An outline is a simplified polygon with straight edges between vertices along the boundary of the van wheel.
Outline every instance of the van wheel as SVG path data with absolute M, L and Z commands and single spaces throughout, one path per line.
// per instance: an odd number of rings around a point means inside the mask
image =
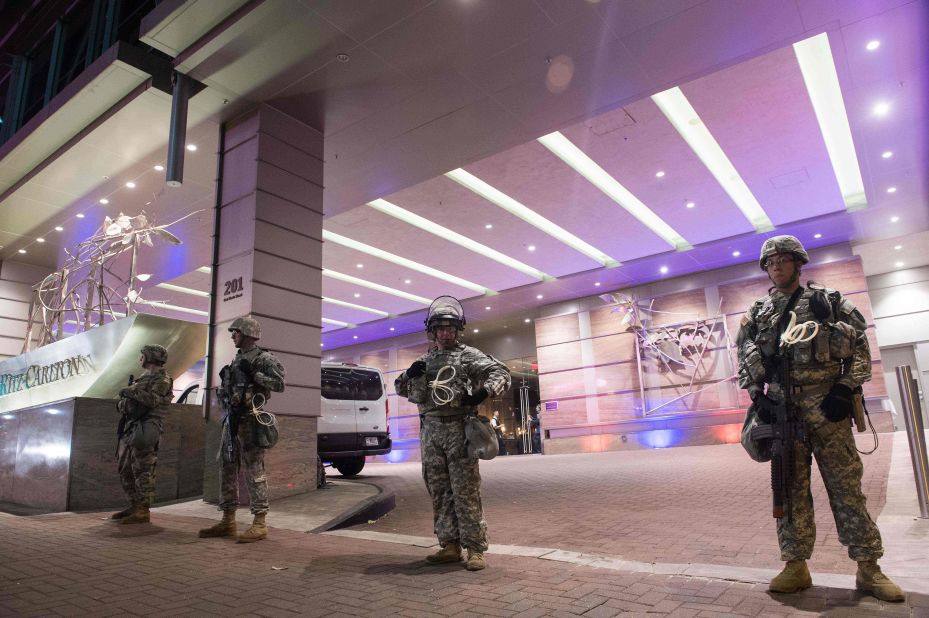
M 356 477 L 364 467 L 365 463 L 365 457 L 356 457 L 349 459 L 343 459 L 335 461 L 332 464 L 339 472 L 343 477 L 350 478 Z

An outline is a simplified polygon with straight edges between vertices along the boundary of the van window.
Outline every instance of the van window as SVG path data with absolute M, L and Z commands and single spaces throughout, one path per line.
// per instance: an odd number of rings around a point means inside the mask
M 383 394 L 383 388 L 380 375 L 376 372 L 351 368 L 333 367 L 323 367 L 321 385 L 323 397 L 332 400 L 357 400 L 372 401 L 380 399 Z

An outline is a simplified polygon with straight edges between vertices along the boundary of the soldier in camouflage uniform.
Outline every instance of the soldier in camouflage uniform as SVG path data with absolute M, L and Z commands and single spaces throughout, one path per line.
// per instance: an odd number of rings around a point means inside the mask
M 163 406 L 171 402 L 173 395 L 173 381 L 164 368 L 167 358 L 167 350 L 159 345 L 146 345 L 141 350 L 139 361 L 144 371 L 139 378 L 120 391 L 117 409 L 122 415 L 119 428 L 119 445 L 117 451 L 117 464 L 121 483 L 132 504 L 127 508 L 110 516 L 122 524 L 148 523 L 150 519 L 150 508 L 155 498 L 155 470 L 158 446 L 163 429 L 162 421 Z
M 250 316 L 234 320 L 228 329 L 238 351 L 232 363 L 220 370 L 222 381 L 217 393 L 224 413 L 220 455 L 221 469 L 221 500 L 218 508 L 224 513 L 221 522 L 211 527 L 198 531 L 201 538 L 236 536 L 235 514 L 238 504 L 238 470 L 243 468 L 250 499 L 250 510 L 254 517 L 252 525 L 236 540 L 241 543 L 256 542 L 267 537 L 266 515 L 269 509 L 268 486 L 264 465 L 264 457 L 268 444 L 263 444 L 261 429 L 252 410 L 270 399 L 270 392 L 283 392 L 285 371 L 279 360 L 270 352 L 255 345 L 260 338 L 260 324 Z
M 476 414 L 476 407 L 488 397 L 496 397 L 507 391 L 510 385 L 510 374 L 504 364 L 474 348 L 460 343 L 457 339 L 464 328 L 465 320 L 460 303 L 451 297 L 439 297 L 433 302 L 425 322 L 428 336 L 436 344 L 397 378 L 395 383 L 396 393 L 417 404 L 421 422 L 420 440 L 423 476 L 433 505 L 434 529 L 442 549 L 426 558 L 434 564 L 461 561 L 461 547 L 467 548 L 467 570 L 476 571 L 487 567 L 483 555 L 487 549 L 486 528 L 481 505 L 479 461 L 477 457 L 469 457 L 465 434 L 465 417 Z
M 806 562 L 812 554 L 816 534 L 810 483 L 812 457 L 817 461 L 828 494 L 840 541 L 847 547 L 850 558 L 858 562 L 857 588 L 883 600 L 903 601 L 903 591 L 880 571 L 877 561 L 883 554 L 880 532 L 867 511 L 861 484 L 863 466 L 857 451 L 850 420 L 855 390 L 871 378 L 871 359 L 863 315 L 838 292 L 815 284 L 800 285 L 800 269 L 810 258 L 800 242 L 793 236 L 776 236 L 764 242 L 759 261 L 774 285 L 768 295 L 755 301 L 742 319 L 738 339 L 739 387 L 747 389 L 758 410 L 784 401 L 775 357 L 787 353 L 789 361 L 790 406 L 803 425 L 803 436 L 794 446 L 794 471 L 788 513 L 777 520 L 777 532 L 784 568 L 770 583 L 771 592 L 794 592 L 813 586 Z M 782 339 L 783 332 L 807 322 L 805 337 L 795 328 L 793 335 Z M 771 421 L 761 413 L 762 421 Z

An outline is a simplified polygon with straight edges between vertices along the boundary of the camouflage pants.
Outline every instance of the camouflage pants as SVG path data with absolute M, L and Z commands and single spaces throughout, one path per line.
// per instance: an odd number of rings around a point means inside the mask
M 161 430 L 159 425 L 149 422 L 138 422 L 129 426 L 119 444 L 117 465 L 121 486 L 132 503 L 150 507 L 155 500 L 155 469 L 157 461 L 157 451 Z
M 468 456 L 463 421 L 445 422 L 425 417 L 420 435 L 423 478 L 432 501 L 434 520 L 434 531 L 442 547 L 452 542 L 458 542 L 461 546 L 482 552 L 487 550 L 486 527 L 481 506 L 479 460 Z
M 791 494 L 791 516 L 778 519 L 777 528 L 781 557 L 784 561 L 810 559 L 816 538 L 816 528 L 810 483 L 812 458 L 815 458 L 827 491 L 840 542 L 848 548 L 849 557 L 857 561 L 877 559 L 883 555 L 882 541 L 879 530 L 867 511 L 865 497 L 862 491 L 863 464 L 856 450 L 850 419 L 837 422 L 819 422 L 822 418 L 819 406 L 823 397 L 819 396 L 800 402 L 801 413 L 806 420 L 806 439 L 795 446 L 794 481 Z
M 240 467 L 243 472 L 250 499 L 250 510 L 252 514 L 265 514 L 269 509 L 268 485 L 265 473 L 264 458 L 266 449 L 258 447 L 255 443 L 253 427 L 247 422 L 243 422 L 238 429 L 238 435 L 232 438 L 224 426 L 220 456 L 221 468 L 220 480 L 221 488 L 220 510 L 235 510 L 239 502 L 238 474 Z M 233 456 L 228 456 L 231 439 Z

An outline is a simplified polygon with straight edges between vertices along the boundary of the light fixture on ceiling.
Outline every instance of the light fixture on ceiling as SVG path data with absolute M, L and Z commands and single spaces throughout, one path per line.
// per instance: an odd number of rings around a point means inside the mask
M 526 323 L 530 323 L 531 321 L 531 319 L 529 318 L 525 318 L 524 321 Z
M 577 236 L 524 205 L 515 199 L 459 167 L 445 174 L 449 178 L 487 200 L 556 239 L 575 250 L 606 267 L 613 267 L 618 266 L 619 262 Z
M 535 297 L 540 300 L 544 298 L 545 297 L 541 294 L 539 294 Z
M 813 235 L 814 239 L 818 239 L 822 238 L 822 234 L 821 233 L 817 233 Z
M 26 254 L 28 252 L 24 249 L 20 249 L 19 248 L 18 253 L 22 254 Z
M 823 33 L 793 44 L 793 47 L 826 147 L 847 210 L 854 211 L 867 206 L 865 191 L 844 102 L 827 34 Z
M 476 328 L 471 332 L 475 333 L 479 333 L 479 329 Z
M 555 278 L 539 270 L 441 225 L 380 198 L 367 203 L 367 205 L 383 213 L 398 219 L 450 242 L 457 244 L 478 254 L 498 262 L 541 281 L 547 281 Z
M 732 256 L 735 257 L 739 257 L 741 254 L 741 252 L 737 250 L 732 252 Z
M 156 287 L 194 296 L 203 297 L 207 298 L 210 296 L 209 292 L 194 289 L 167 283 L 158 283 Z M 144 282 L 147 278 L 147 275 L 145 279 L 140 279 Z
M 329 303 L 348 308 L 366 312 L 384 317 L 391 315 L 388 312 L 356 304 L 327 297 L 322 297 L 322 301 L 325 303 Z
M 433 268 L 374 247 L 324 229 L 323 234 L 323 239 L 367 254 L 442 280 L 447 283 L 460 286 L 484 294 L 497 294 L 491 289 Z
M 348 327 L 353 326 L 352 324 L 342 321 L 332 319 L 323 317 L 325 318 L 321 318 L 321 323 L 325 324 L 344 327 Z
M 601 282 L 595 282 L 594 285 L 595 287 L 599 287 L 601 286 Z
M 691 209 L 695 208 L 696 204 L 692 201 L 689 201 L 685 204 L 686 208 Z
M 877 50 L 880 46 L 880 41 L 878 40 L 871 40 L 866 44 L 865 48 L 869 51 L 873 51 Z
M 891 151 L 884 151 L 881 156 L 882 156 L 883 159 L 888 159 L 892 157 L 893 156 L 893 152 Z
M 159 171 L 164 171 L 164 166 L 158 164 L 154 166 L 154 170 Z
M 485 310 L 489 310 L 488 311 L 492 309 L 492 307 L 490 306 L 485 306 Z
M 213 269 L 209 266 L 201 266 L 196 269 L 196 271 L 202 273 L 207 274 L 211 274 Z
M 336 271 L 323 268 L 323 276 L 328 277 L 357 285 L 392 295 L 426 305 L 431 304 L 431 300 L 424 297 L 420 296 L 385 286 Z M 404 282 L 409 283 L 410 279 Z
M 142 274 L 138 274 L 135 278 L 140 281 L 144 282 L 148 281 L 151 277 L 152 275 L 150 274 L 144 273 Z M 204 293 L 202 294 L 208 297 L 209 295 L 208 293 Z M 167 284 L 165 285 L 169 285 L 171 284 Z
M 125 184 L 126 187 L 130 189 L 134 189 L 136 187 L 136 183 L 135 183 L 132 181 L 127 181 Z
M 900 217 L 898 216 L 893 216 L 890 218 L 890 222 L 895 223 L 899 221 Z
M 663 171 L 659 171 L 654 175 L 658 178 L 662 178 L 665 176 L 665 172 Z
M 80 219 L 82 219 L 86 216 L 82 213 L 78 213 L 77 215 L 76 213 L 76 217 Z
M 395 331 L 395 327 L 391 327 L 390 326 L 389 331 L 393 332 Z
M 898 262 L 895 262 L 895 267 L 899 268 L 904 266 L 904 262 L 900 261 L 896 261 Z
M 172 304 L 162 301 L 156 301 L 140 300 L 136 302 L 146 305 L 166 309 L 178 312 L 202 316 L 208 316 L 209 314 L 207 311 L 199 310 Z
M 193 152 L 197 151 L 197 146 L 194 144 L 188 144 L 186 147 L 187 150 L 191 152 Z
M 693 248 L 685 239 L 627 189 L 562 134 L 557 131 L 541 137 L 537 140 L 581 175 L 628 212 L 641 223 L 677 250 L 685 250 Z
M 711 173 L 752 225 L 757 232 L 769 231 L 775 227 L 749 188 L 680 88 L 675 87 L 652 96 L 651 98 Z
M 536 250 L 536 246 L 534 245 L 528 245 L 527 250 L 531 252 L 533 252 Z
M 322 342 L 320 343 L 320 347 L 324 347 L 325 344 Z
M 411 284 L 411 280 L 410 279 L 406 279 L 405 278 L 404 283 L 408 285 Z
M 882 117 L 888 114 L 890 109 L 890 103 L 882 101 L 875 104 L 873 108 L 872 107 L 873 114 L 879 117 Z
M 45 242 L 45 238 L 43 237 L 40 237 L 36 238 L 36 240 L 38 243 L 43 243 Z
M 896 245 L 892 248 L 894 248 L 894 250 L 898 250 L 898 251 L 902 249 L 904 247 L 901 245 Z
M 897 189 L 896 187 L 892 186 L 890 187 L 888 187 L 886 191 L 889 195 L 890 194 L 896 193 Z
M 54 230 L 60 232 L 64 231 L 64 228 L 61 226 L 57 226 L 53 229 L 56 229 Z
M 356 292 L 356 293 L 353 294 L 354 298 L 360 298 L 361 294 Z
M 356 268 L 361 269 L 364 267 L 363 263 L 357 263 L 356 266 Z
M 353 339 L 357 340 L 358 338 L 358 336 L 357 335 L 353 335 Z
M 109 204 L 109 200 L 106 198 L 101 198 L 99 201 L 100 204 L 105 205 Z
M 661 274 L 667 274 L 669 270 L 667 266 L 661 266 L 659 270 Z
M 493 225 L 489 223 L 484 225 L 485 229 L 489 230 L 493 228 Z

